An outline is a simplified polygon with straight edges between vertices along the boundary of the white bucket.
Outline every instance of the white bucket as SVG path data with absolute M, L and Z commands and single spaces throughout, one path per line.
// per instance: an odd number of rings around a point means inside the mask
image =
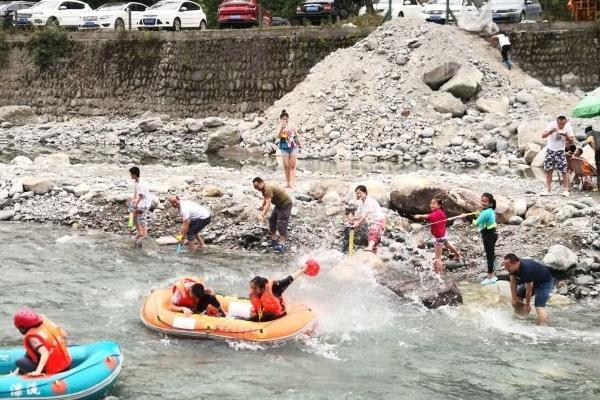
M 230 302 L 228 308 L 227 315 L 229 316 L 241 318 L 249 318 L 251 314 L 252 307 L 251 303 L 241 302 Z

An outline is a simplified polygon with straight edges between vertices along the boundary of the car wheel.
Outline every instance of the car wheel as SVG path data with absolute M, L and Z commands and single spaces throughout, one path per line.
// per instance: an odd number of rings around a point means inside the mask
M 115 21 L 115 25 L 114 29 L 117 31 L 124 31 L 125 29 L 125 25 L 124 21 L 120 18 L 119 18 Z
M 200 24 L 200 30 L 203 31 L 207 30 L 207 25 L 206 21 L 202 20 Z
M 175 31 L 180 31 L 181 29 L 181 22 L 179 18 L 177 18 L 173 21 L 172 30 Z
M 519 22 L 521 22 L 526 19 L 526 16 L 525 11 L 522 11 L 521 15 L 520 13 L 520 17 Z
M 398 17 L 404 17 L 404 15 L 402 11 L 400 11 L 398 15 Z
M 58 22 L 57 18 L 53 17 L 49 17 L 46 23 L 46 26 L 55 26 L 55 27 L 59 26 L 59 22 Z

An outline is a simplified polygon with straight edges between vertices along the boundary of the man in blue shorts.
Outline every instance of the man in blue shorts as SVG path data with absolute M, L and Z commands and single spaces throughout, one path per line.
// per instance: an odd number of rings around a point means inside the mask
M 540 325 L 548 320 L 545 310 L 545 307 L 551 292 L 554 285 L 553 278 L 547 266 L 531 259 L 520 259 L 515 254 L 511 253 L 505 256 L 502 264 L 507 269 L 510 274 L 510 283 L 513 307 L 516 307 L 518 301 L 524 302 L 527 314 L 531 311 L 530 301 L 531 297 L 535 295 L 535 300 L 534 304 L 537 316 L 537 321 Z

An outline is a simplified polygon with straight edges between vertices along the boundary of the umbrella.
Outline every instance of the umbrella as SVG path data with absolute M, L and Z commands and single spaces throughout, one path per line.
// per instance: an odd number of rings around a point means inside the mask
M 600 94 L 596 94 L 596 91 L 583 98 L 574 108 L 572 112 L 572 116 L 578 118 L 590 118 L 600 116 Z

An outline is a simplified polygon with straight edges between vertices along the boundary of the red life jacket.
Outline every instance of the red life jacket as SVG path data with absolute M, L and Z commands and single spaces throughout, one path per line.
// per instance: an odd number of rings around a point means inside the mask
M 39 363 L 39 355 L 36 350 L 31 347 L 29 339 L 34 338 L 40 341 L 47 350 L 49 354 L 47 362 L 42 372 L 49 374 L 54 374 L 62 372 L 66 370 L 70 367 L 72 360 L 67 348 L 65 339 L 60 329 L 48 319 L 42 316 L 43 324 L 36 328 L 32 328 L 28 330 L 24 337 L 24 346 L 29 357 L 35 363 Z
M 176 282 L 173 286 L 172 291 L 174 293 L 179 292 L 180 296 L 180 300 L 177 306 L 189 308 L 195 310 L 198 304 L 198 299 L 193 296 L 191 292 L 191 287 L 195 284 L 202 284 L 204 287 L 204 283 L 201 278 L 193 277 L 183 277 Z M 209 304 L 205 312 L 206 314 L 211 316 L 215 316 L 219 314 L 217 309 L 213 306 Z
M 259 322 L 265 313 L 272 314 L 279 318 L 285 314 L 285 302 L 282 296 L 277 298 L 272 291 L 272 282 L 268 281 L 266 285 L 265 290 L 260 297 L 251 292 L 250 298 L 253 308 L 259 317 Z

